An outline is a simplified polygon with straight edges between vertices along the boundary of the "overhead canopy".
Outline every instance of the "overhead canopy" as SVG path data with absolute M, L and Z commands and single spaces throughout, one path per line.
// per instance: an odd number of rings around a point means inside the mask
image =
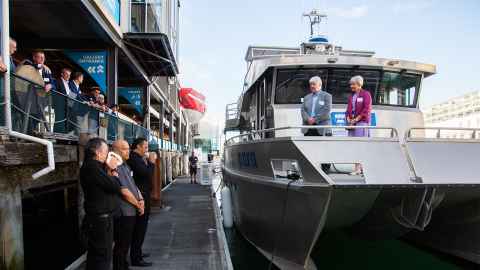
M 107 33 L 89 12 L 85 5 L 80 1 L 62 1 L 40 0 L 33 1 L 29 0 L 16 0 L 11 2 L 11 36 L 15 38 L 19 41 L 18 48 L 47 48 L 51 49 L 55 48 L 62 49 L 66 48 L 75 49 L 102 48 L 114 44 Z
M 165 34 L 157 33 L 126 33 L 124 36 L 124 42 L 129 47 L 131 52 L 133 53 L 149 76 L 176 76 L 178 69 L 174 55 L 170 46 L 170 41 L 169 43 L 168 38 Z

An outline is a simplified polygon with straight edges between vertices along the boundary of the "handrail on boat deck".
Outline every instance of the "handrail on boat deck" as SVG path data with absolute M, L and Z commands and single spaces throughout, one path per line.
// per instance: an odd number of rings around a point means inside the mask
M 398 138 L 398 132 L 396 128 L 392 127 L 367 126 L 344 126 L 322 125 L 318 125 L 314 126 L 289 126 L 285 127 L 273 128 L 266 129 L 254 131 L 247 133 L 234 136 L 226 141 L 224 145 L 230 145 L 233 141 L 235 139 L 243 137 L 247 137 L 247 141 L 258 139 L 262 138 L 254 138 L 259 134 L 261 134 L 269 132 L 276 131 L 296 129 L 323 129 L 323 135 L 325 136 L 326 129 L 357 129 L 380 130 L 390 130 L 390 138 Z
M 413 127 L 409 129 L 408 129 L 405 134 L 405 141 L 407 141 L 407 139 L 419 138 L 428 139 L 453 139 L 457 140 L 462 139 L 480 139 L 480 137 L 476 134 L 480 132 L 480 128 L 471 128 L 443 127 Z M 459 131 L 472 132 L 471 136 L 468 138 L 442 138 L 441 136 L 441 132 L 443 131 Z M 429 130 L 436 131 L 435 133 L 435 137 L 433 138 L 429 137 L 425 134 L 418 136 L 413 136 L 413 131 L 427 131 Z

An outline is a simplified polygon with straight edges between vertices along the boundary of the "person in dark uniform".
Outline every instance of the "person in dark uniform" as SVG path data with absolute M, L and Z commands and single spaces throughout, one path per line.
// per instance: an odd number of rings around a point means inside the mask
M 192 150 L 192 154 L 189 158 L 189 170 L 191 179 L 190 183 L 194 183 L 197 184 L 197 178 L 198 160 L 198 156 L 197 158 Z
M 140 191 L 134 181 L 132 176 L 133 174 L 129 167 L 125 162 L 129 159 L 129 150 L 130 150 L 128 142 L 124 140 L 117 140 L 112 145 L 114 152 L 121 156 L 124 163 L 118 167 L 119 180 L 122 196 L 120 203 L 120 211 L 119 216 L 114 219 L 114 241 L 115 243 L 113 251 L 113 270 L 129 270 L 127 256 L 130 246 L 137 215 L 140 216 L 144 214 L 144 201 Z
M 116 169 L 119 161 L 112 157 L 107 163 L 108 147 L 106 141 L 100 138 L 93 138 L 88 141 L 85 147 L 85 158 L 82 166 L 80 170 L 80 181 L 84 194 L 85 224 L 88 237 L 86 270 L 106 270 L 110 269 L 112 258 L 113 230 L 113 214 L 118 208 L 118 197 L 122 194 L 118 182 Z
M 154 172 L 155 164 L 157 158 L 155 153 L 148 153 L 148 141 L 144 138 L 138 138 L 133 141 L 132 147 L 133 151 L 130 153 L 130 157 L 127 162 L 133 172 L 133 177 L 145 201 L 145 208 L 144 215 L 140 216 L 137 216 L 131 246 L 130 254 L 132 266 L 151 266 L 153 263 L 147 262 L 142 258 L 149 256 L 141 251 L 147 229 L 150 211 L 150 196 L 152 185 L 152 177 Z

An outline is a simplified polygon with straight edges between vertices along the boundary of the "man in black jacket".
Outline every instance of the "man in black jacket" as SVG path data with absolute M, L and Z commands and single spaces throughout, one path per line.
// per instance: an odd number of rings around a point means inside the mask
M 152 178 L 154 171 L 156 159 L 157 158 L 155 153 L 148 153 L 148 141 L 144 138 L 136 138 L 132 145 L 133 150 L 130 154 L 130 158 L 127 162 L 133 172 L 134 181 L 141 192 L 145 203 L 143 216 L 137 216 L 131 246 L 130 254 L 132 266 L 151 266 L 152 263 L 144 261 L 144 258 L 147 254 L 142 253 L 142 247 L 147 229 L 148 222 L 150 211 L 150 196 L 152 185 Z
M 112 260 L 113 230 L 113 214 L 118 208 L 119 196 L 122 195 L 120 186 L 118 182 L 116 168 L 120 162 L 114 158 L 107 161 L 108 147 L 105 140 L 98 138 L 93 138 L 86 143 L 85 150 L 85 158 L 82 166 L 80 170 L 80 181 L 84 194 L 84 207 L 86 215 L 83 226 L 88 235 L 88 248 L 86 270 L 105 270 L 110 269 Z

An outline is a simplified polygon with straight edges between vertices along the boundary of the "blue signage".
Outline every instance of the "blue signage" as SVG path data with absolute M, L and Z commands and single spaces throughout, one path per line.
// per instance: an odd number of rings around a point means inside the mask
M 238 155 L 239 162 L 240 168 L 257 168 L 257 164 L 256 159 L 255 152 L 239 152 Z
M 345 126 L 347 125 L 346 116 L 344 112 L 331 112 L 331 122 L 333 126 Z M 370 125 L 372 126 L 376 126 L 376 115 L 373 111 L 371 114 Z
M 106 93 L 107 89 L 106 76 L 107 67 L 106 69 L 107 51 L 65 51 L 66 56 L 80 66 L 97 84 L 100 88 L 103 93 Z
M 117 24 L 118 25 L 120 25 L 120 0 L 102 0 L 101 3 L 106 9 L 113 18 Z
M 143 107 L 142 103 L 143 89 L 139 87 L 118 87 L 118 95 L 126 99 L 130 104 L 134 106 L 135 110 L 140 114 L 143 115 Z

